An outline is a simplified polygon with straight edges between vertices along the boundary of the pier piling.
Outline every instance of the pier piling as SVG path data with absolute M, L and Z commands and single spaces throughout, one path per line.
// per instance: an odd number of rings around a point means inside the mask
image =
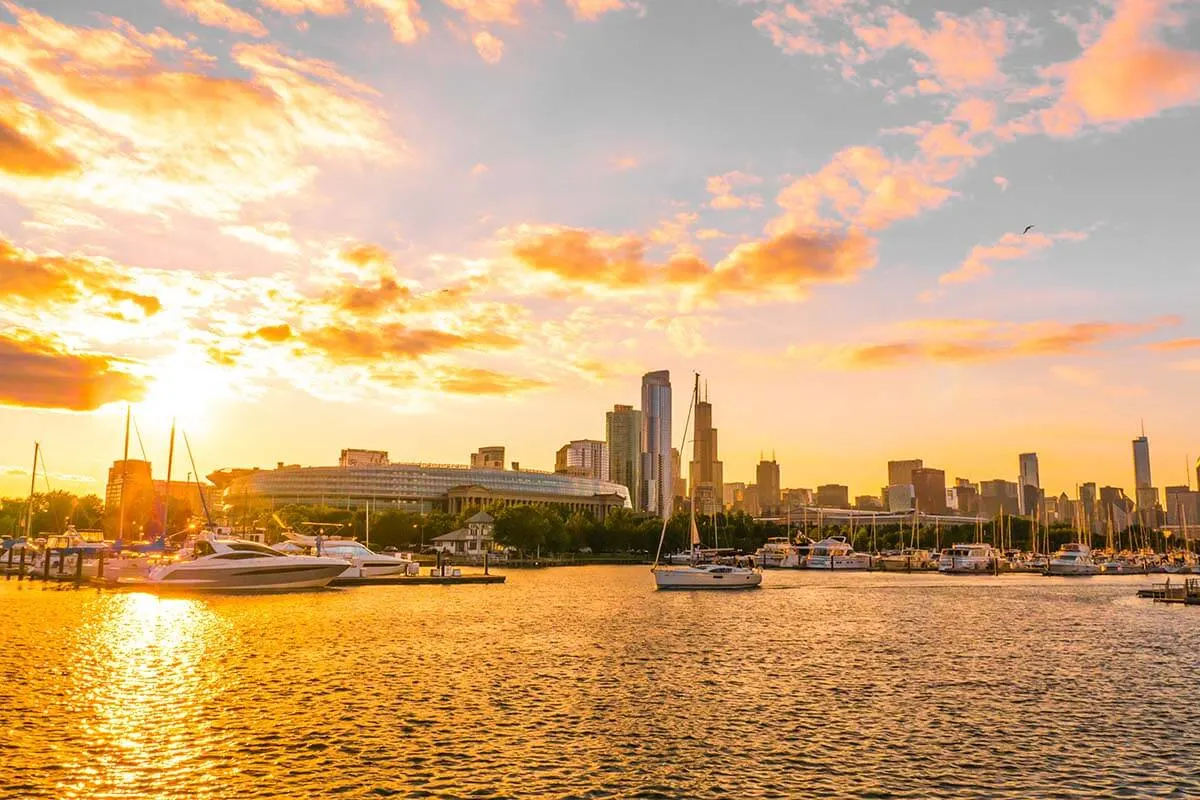
M 104 571 L 105 551 L 101 550 L 98 555 L 97 568 L 96 578 L 103 581 L 104 575 Z
M 25 548 L 22 548 L 18 568 L 18 582 L 22 581 L 25 577 L 26 569 Z
M 484 575 L 489 575 L 489 560 L 488 556 L 489 554 L 485 551 L 483 555 L 483 561 Z
M 5 576 L 7 581 L 11 577 L 15 547 L 10 547 L 8 551 L 7 560 L 7 567 L 5 571 Z
M 50 578 L 51 550 L 47 549 L 44 556 L 42 575 L 43 581 L 48 581 Z
M 83 560 L 82 553 L 76 555 L 75 569 L 74 574 L 74 581 L 76 585 L 81 584 L 83 579 Z

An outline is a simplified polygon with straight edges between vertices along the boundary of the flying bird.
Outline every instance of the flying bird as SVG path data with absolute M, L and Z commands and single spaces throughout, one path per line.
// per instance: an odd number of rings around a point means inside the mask
M 1033 225 L 1030 225 L 1026 226 L 1022 233 L 1022 236 L 1026 235 L 1026 234 L 1036 226 Z

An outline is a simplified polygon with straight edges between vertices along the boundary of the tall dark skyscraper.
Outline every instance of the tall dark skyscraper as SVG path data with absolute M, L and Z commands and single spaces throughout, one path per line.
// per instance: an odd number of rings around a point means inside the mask
M 642 465 L 641 471 L 642 489 L 642 509 L 665 518 L 672 513 L 675 478 L 671 457 L 672 445 L 672 392 L 669 371 L 664 370 L 644 374 L 642 382 Z
M 695 433 L 693 448 L 693 458 L 690 465 L 689 476 L 692 497 L 696 505 L 697 513 L 711 515 L 720 510 L 722 505 L 723 465 L 718 459 L 717 438 L 717 431 L 712 424 L 712 406 L 706 397 L 702 400 L 698 398 L 694 409 Z
M 1041 492 L 1038 457 L 1036 453 L 1021 453 L 1019 457 L 1019 510 L 1021 514 L 1032 517 L 1038 515 Z
M 612 411 L 606 413 L 606 439 L 609 451 L 610 480 L 625 486 L 628 490 L 632 508 L 638 509 L 642 508 L 641 485 L 641 457 L 643 425 L 641 412 L 627 405 L 615 405 Z
M 779 466 L 774 457 L 769 461 L 762 459 L 757 466 L 756 476 L 760 505 L 764 508 L 775 510 L 781 503 L 781 483 Z

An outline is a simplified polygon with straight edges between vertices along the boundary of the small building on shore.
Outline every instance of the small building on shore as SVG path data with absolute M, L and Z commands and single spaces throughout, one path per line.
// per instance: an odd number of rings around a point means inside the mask
M 478 558 L 482 558 L 484 554 L 499 552 L 494 540 L 494 517 L 482 511 L 467 519 L 466 527 L 432 538 L 433 548 L 448 554 Z

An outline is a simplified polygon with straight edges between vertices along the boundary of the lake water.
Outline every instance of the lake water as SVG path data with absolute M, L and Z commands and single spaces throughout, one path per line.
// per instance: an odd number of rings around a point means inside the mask
M 28 798 L 255 797 L 544 797 L 769 798 L 802 797 L 1200 797 L 1200 608 L 1168 606 L 1133 598 L 1153 577 L 1073 579 L 768 572 L 762 590 L 731 594 L 657 593 L 645 567 L 590 567 L 511 572 L 506 586 L 362 587 L 259 597 L 170 598 L 0 581 L 0 796 Z

